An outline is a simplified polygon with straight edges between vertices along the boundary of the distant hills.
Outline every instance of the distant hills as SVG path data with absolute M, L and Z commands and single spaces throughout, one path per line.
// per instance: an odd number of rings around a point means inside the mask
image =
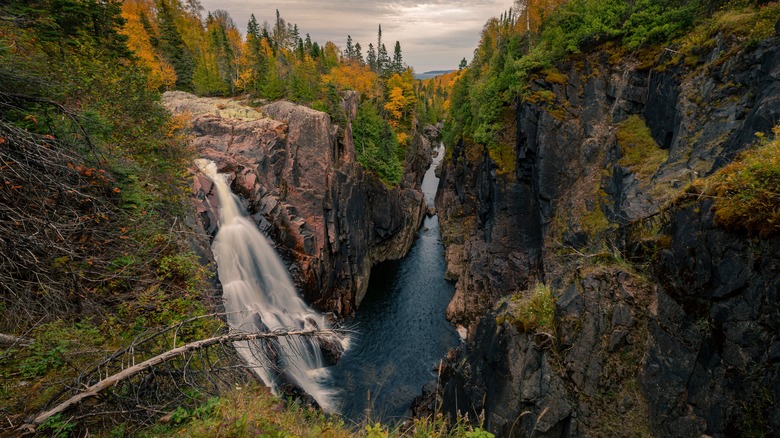
M 436 70 L 432 71 L 428 71 L 423 73 L 415 73 L 414 78 L 420 80 L 424 79 L 428 79 L 445 74 L 446 74 L 451 72 L 455 70 Z

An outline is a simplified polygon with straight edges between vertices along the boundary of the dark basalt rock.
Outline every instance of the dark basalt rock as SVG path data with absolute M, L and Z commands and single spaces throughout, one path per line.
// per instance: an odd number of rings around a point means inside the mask
M 780 299 L 778 288 L 780 284 L 780 239 L 751 239 L 725 232 L 714 226 L 710 201 L 678 209 L 670 223 L 671 245 L 661 253 L 654 267 L 660 285 L 657 317 L 651 320 L 647 357 L 642 376 L 642 387 L 648 398 L 653 429 L 661 435 L 678 435 L 680 430 L 689 431 L 691 435 L 734 436 L 753 431 L 780 431 L 780 411 L 775 403 L 780 397 L 780 364 L 777 360 L 775 339 L 780 338 Z
M 722 34 L 708 53 L 697 54 L 696 62 L 666 65 L 672 54 L 660 55 L 666 69 L 635 69 L 639 61 L 608 62 L 609 51 L 581 55 L 575 62 L 557 67 L 568 83 L 552 85 L 537 77 L 529 91 L 549 90 L 555 95 L 555 103 L 518 102 L 514 123 L 504 129 L 515 135 L 515 173 L 503 173 L 482 146 L 459 142 L 441 168 L 442 181 L 436 201 L 446 247 L 448 277 L 457 281 L 457 291 L 447 313 L 449 319 L 470 327 L 468 341 L 444 383 L 444 408 L 454 416 L 458 410 L 472 418 L 484 415 L 486 428 L 500 436 L 737 436 L 754 433 L 770 436 L 780 429 L 780 296 L 780 241 L 777 237 L 762 239 L 726 232 L 713 223 L 712 202 L 700 200 L 660 209 L 694 178 L 705 176 L 731 162 L 736 155 L 754 142 L 756 132 L 768 133 L 780 120 L 780 35 L 747 49 L 734 50 L 742 43 Z M 508 309 L 494 307 L 503 297 L 529 288 L 541 279 L 557 293 L 555 350 L 507 321 L 498 326 L 495 317 Z M 658 148 L 669 150 L 669 159 L 645 175 L 621 164 L 622 152 L 614 136 L 619 123 L 634 114 L 644 119 Z M 640 262 L 633 271 L 621 268 L 621 257 Z M 586 226 L 584 216 L 596 216 L 595 225 Z

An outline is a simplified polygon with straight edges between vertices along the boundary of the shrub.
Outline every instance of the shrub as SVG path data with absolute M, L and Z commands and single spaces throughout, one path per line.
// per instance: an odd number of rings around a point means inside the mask
M 515 326 L 519 331 L 524 332 L 546 333 L 554 335 L 555 331 L 555 323 L 554 314 L 556 298 L 549 287 L 541 283 L 537 283 L 533 289 L 523 293 L 523 292 L 516 294 L 510 298 L 510 310 L 504 315 L 500 315 L 496 321 L 499 325 L 506 321 Z
M 697 181 L 694 185 L 702 192 L 715 198 L 714 210 L 716 224 L 728 229 L 745 231 L 763 236 L 776 235 L 780 230 L 780 158 L 780 124 L 774 130 L 775 138 L 771 141 L 760 135 L 757 147 L 744 152 L 733 162 L 703 181 Z

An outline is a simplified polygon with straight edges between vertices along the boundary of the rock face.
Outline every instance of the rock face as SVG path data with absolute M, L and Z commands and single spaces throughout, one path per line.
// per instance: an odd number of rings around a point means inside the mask
M 720 36 L 713 49 L 687 64 L 659 52 L 653 66 L 628 58 L 616 63 L 605 49 L 558 66 L 566 81 L 547 82 L 543 74 L 533 79 L 529 97 L 517 104 L 513 125 L 506 127 L 514 160 L 495 161 L 495 150 L 460 142 L 445 162 L 436 207 L 440 217 L 450 278 L 457 280 L 457 293 L 447 312 L 451 320 L 470 326 L 468 342 L 452 365 L 454 371 L 443 392 L 446 410 L 484 416 L 488 429 L 500 436 L 612 436 L 638 435 L 679 436 L 729 436 L 778 430 L 780 390 L 780 321 L 777 301 L 780 243 L 776 238 L 761 241 L 715 228 L 708 202 L 699 200 L 680 206 L 660 208 L 694 178 L 707 175 L 724 166 L 753 142 L 755 132 L 768 132 L 780 119 L 780 37 L 776 35 L 748 50 L 736 50 L 740 43 Z M 539 280 L 551 286 L 557 296 L 555 341 L 545 340 L 505 321 L 512 301 L 495 308 L 508 295 L 528 289 Z M 655 162 L 629 163 L 616 135 L 638 117 L 646 125 L 662 157 Z M 555 101 L 532 98 L 539 91 L 554 93 Z
M 780 430 L 780 345 L 780 239 L 754 239 L 740 238 L 715 227 L 710 199 L 675 210 L 669 222 L 670 246 L 659 254 L 653 266 L 660 287 L 657 298 L 658 303 L 650 320 L 646 360 L 642 367 L 642 389 L 650 402 L 650 416 L 653 429 L 658 435 L 711 436 L 732 436 Z
M 379 261 L 401 257 L 408 251 L 426 210 L 424 198 L 418 188 L 420 181 L 415 179 L 417 168 L 425 163 L 412 163 L 406 183 L 391 189 L 364 170 L 356 160 L 351 135 L 351 121 L 344 130 L 333 124 L 327 114 L 285 101 L 275 102 L 256 109 L 224 99 L 199 98 L 180 91 L 164 95 L 166 106 L 174 112 L 190 115 L 193 144 L 201 156 L 216 161 L 220 172 L 229 174 L 232 190 L 241 197 L 249 213 L 277 246 L 278 250 L 289 263 L 293 279 L 308 301 L 320 308 L 343 315 L 352 313 L 363 298 L 368 283 L 371 266 Z M 193 186 L 199 200 L 198 210 L 205 229 L 213 233 L 218 225 L 218 202 L 209 180 L 197 173 Z M 357 100 L 356 94 L 348 94 L 343 101 L 346 113 L 354 119 Z

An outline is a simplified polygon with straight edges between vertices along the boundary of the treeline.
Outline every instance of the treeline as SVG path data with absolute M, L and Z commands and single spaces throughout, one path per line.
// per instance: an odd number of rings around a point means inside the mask
M 358 120 L 354 129 L 358 158 L 363 165 L 379 175 L 387 184 L 394 185 L 401 181 L 404 156 L 416 115 L 418 99 L 412 69 L 404 65 L 400 42 L 395 42 L 393 53 L 389 55 L 379 25 L 376 43 L 370 43 L 364 59 L 360 43 L 354 43 L 348 34 L 345 50 L 341 50 L 332 42 L 321 44 L 302 32 L 297 25 L 287 22 L 277 9 L 273 21 L 259 21 L 253 13 L 247 25 L 246 35 L 242 36 L 230 15 L 223 9 L 205 13 L 198 0 L 125 0 L 122 5 L 122 15 L 126 21 L 123 31 L 129 46 L 149 72 L 150 87 L 161 90 L 176 89 L 193 92 L 200 95 L 229 96 L 248 94 L 253 97 L 272 100 L 285 98 L 330 113 L 336 122 L 345 121 L 339 105 L 339 91 L 356 90 L 361 98 Z
M 533 75 L 553 67 L 555 62 L 566 56 L 579 53 L 582 49 L 609 42 L 614 44 L 615 50 L 634 51 L 672 42 L 707 20 L 719 10 L 743 10 L 746 14 L 730 25 L 742 29 L 747 44 L 758 41 L 766 31 L 771 31 L 771 25 L 754 26 L 758 17 L 776 15 L 776 2 L 757 0 L 738 0 L 727 2 L 720 0 L 637 0 L 629 2 L 622 0 L 516 0 L 514 7 L 497 18 L 490 19 L 484 26 L 479 45 L 466 72 L 454 87 L 451 108 L 445 128 L 445 142 L 452 144 L 460 139 L 489 146 L 493 150 L 508 147 L 502 143 L 502 129 L 510 103 L 523 96 Z M 550 70 L 548 76 L 556 80 L 555 72 Z

